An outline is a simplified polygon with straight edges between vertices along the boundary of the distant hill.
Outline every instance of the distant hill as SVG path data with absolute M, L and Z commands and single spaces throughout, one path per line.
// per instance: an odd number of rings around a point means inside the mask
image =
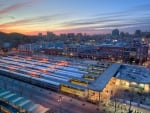
M 3 47 L 5 43 L 9 43 L 10 44 L 10 48 L 14 47 L 18 47 L 19 44 L 30 43 L 36 42 L 38 39 L 38 37 L 36 36 L 29 36 L 22 34 L 14 32 L 15 33 L 8 33 L 0 32 L 0 48 L 4 48 Z
M 10 38 L 17 37 L 21 37 L 25 36 L 25 35 L 17 33 L 8 33 L 0 32 L 0 39 L 5 38 Z
M 7 35 L 18 36 L 26 36 L 24 34 L 13 32 L 14 33 L 10 33 Z

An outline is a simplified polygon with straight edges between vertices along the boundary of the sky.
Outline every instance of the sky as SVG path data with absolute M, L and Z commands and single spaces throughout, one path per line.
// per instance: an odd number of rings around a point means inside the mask
M 0 0 L 0 31 L 8 33 L 15 32 L 26 34 L 38 34 L 39 32 L 46 33 L 48 30 L 57 34 L 64 33 L 77 33 L 98 34 L 102 34 L 111 33 L 112 30 L 118 28 L 120 31 L 132 33 L 137 29 L 144 31 L 150 31 L 150 0 Z

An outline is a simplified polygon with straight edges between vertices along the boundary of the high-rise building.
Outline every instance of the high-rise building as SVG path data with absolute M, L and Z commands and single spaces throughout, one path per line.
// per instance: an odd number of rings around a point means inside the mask
M 135 32 L 135 36 L 140 37 L 141 37 L 141 30 L 136 30 Z
M 41 32 L 39 33 L 38 34 L 39 41 L 43 41 L 43 36 Z
M 47 35 L 46 37 L 48 37 L 45 39 L 49 41 L 54 39 L 55 38 L 55 34 L 53 32 L 49 32 L 48 30 Z
M 112 36 L 115 37 L 119 36 L 119 30 L 118 29 L 114 29 L 113 31 L 112 29 Z
M 41 32 L 37 34 L 39 35 L 37 36 L 42 37 L 42 33 Z

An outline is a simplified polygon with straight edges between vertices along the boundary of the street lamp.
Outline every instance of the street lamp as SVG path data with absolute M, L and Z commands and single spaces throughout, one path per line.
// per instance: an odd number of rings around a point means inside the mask
M 61 113 L 61 104 L 63 99 L 62 96 L 59 96 L 58 100 L 57 101 L 59 105 L 59 109 L 60 107 L 59 112 Z
M 113 95 L 112 100 L 113 98 L 114 102 L 115 105 L 114 106 L 115 108 L 114 113 L 118 112 L 117 111 L 117 102 L 118 92 L 115 92 L 114 95 L 112 90 L 111 92 L 111 95 Z
M 130 99 L 130 103 L 128 111 L 128 113 L 132 113 L 131 106 L 132 106 L 132 102 L 134 97 L 134 88 L 132 88 L 130 93 L 129 94 Z

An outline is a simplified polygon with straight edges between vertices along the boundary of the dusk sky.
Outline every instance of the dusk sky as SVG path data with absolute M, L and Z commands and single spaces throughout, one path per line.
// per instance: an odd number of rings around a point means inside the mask
M 118 28 L 121 32 L 122 31 L 133 33 L 134 30 L 139 29 L 143 31 L 150 31 L 150 0 L 0 0 L 0 31 L 11 33 L 9 32 L 17 32 L 25 34 L 37 34 L 38 32 L 42 32 L 51 31 L 58 34 L 61 33 L 66 33 L 70 32 L 79 33 L 79 32 L 93 34 L 101 34 L 110 33 L 112 29 Z

